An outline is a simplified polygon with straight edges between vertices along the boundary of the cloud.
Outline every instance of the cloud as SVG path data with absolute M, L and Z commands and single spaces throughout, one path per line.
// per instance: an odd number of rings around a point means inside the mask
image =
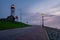
M 56 16 L 52 15 L 54 16 L 45 16 L 44 19 L 45 26 L 56 28 L 60 28 L 59 25 L 60 27 L 60 16 Z M 40 16 L 37 14 L 35 14 L 31 19 L 31 21 L 29 21 L 29 24 L 36 25 L 41 25 L 42 24 L 42 20 L 41 16 Z
M 60 28 L 59 25 L 60 27 L 60 16 L 56 16 L 48 18 L 48 20 L 45 20 L 45 25 L 55 28 Z
M 55 8 L 52 8 L 46 11 L 46 13 L 48 13 L 52 15 L 58 15 L 59 17 L 60 13 L 60 7 L 58 8 L 59 7 Z
M 29 10 L 30 12 L 32 12 L 32 13 L 37 13 L 38 11 L 39 13 L 43 13 L 44 12 L 45 14 L 51 14 L 51 15 L 60 15 L 59 13 L 60 13 L 60 5 L 59 5 L 60 4 L 60 0 L 46 0 L 45 2 L 43 1 L 42 3 L 37 3 L 31 7 L 31 6 Z M 44 3 L 43 3 L 44 2 Z M 58 6 L 57 6 L 58 5 Z

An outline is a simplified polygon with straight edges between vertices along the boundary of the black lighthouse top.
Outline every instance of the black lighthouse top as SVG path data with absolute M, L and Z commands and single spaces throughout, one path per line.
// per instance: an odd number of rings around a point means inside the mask
M 11 9 L 15 9 L 15 7 L 13 3 L 11 6 Z

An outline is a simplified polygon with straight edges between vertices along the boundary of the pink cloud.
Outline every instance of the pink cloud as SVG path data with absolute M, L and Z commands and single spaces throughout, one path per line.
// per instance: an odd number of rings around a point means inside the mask
M 59 25 L 60 27 L 60 16 L 56 16 L 48 18 L 48 20 L 45 20 L 45 25 L 55 28 L 60 28 Z

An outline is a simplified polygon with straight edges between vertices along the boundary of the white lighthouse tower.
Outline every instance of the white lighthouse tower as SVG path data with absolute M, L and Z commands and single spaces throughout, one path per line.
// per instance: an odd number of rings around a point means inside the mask
M 11 15 L 14 16 L 15 16 L 15 7 L 13 3 L 11 6 Z

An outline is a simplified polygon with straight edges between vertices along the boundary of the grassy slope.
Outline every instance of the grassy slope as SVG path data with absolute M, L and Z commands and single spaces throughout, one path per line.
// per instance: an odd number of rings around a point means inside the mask
M 3 21 L 0 20 L 0 30 L 9 29 L 16 28 L 20 28 L 30 26 L 27 24 L 25 24 L 21 22 L 15 22 Z

